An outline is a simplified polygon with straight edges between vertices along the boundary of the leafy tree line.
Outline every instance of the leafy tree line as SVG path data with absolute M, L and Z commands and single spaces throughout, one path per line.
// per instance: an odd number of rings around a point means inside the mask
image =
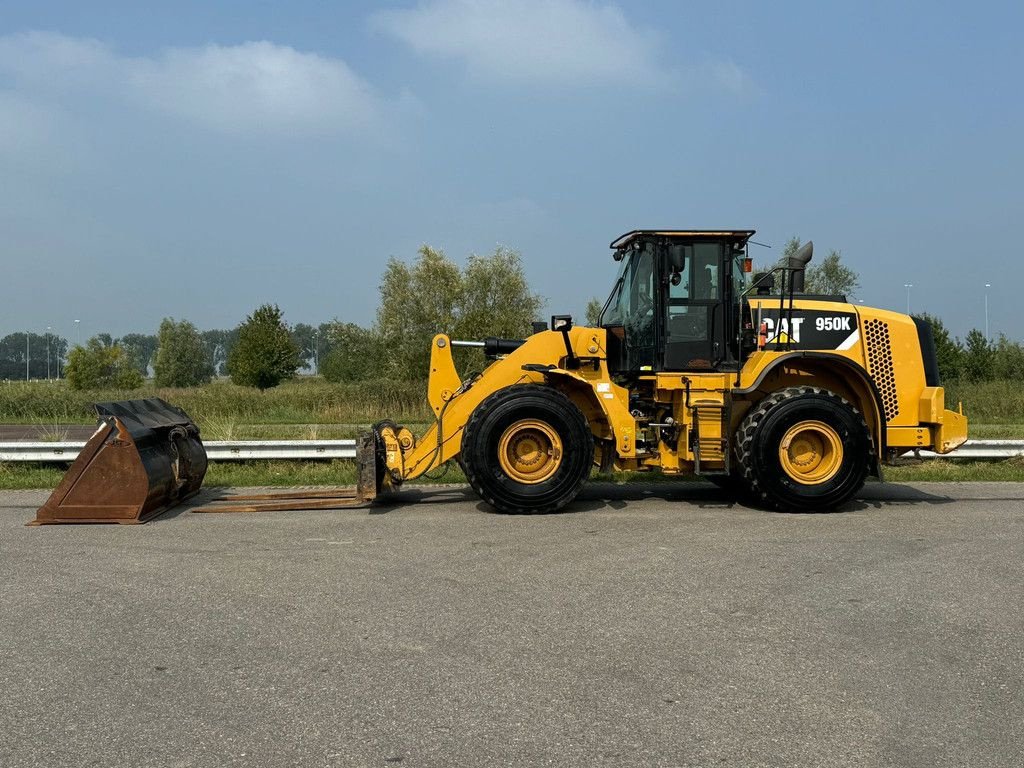
M 38 379 L 55 378 L 62 373 L 69 345 L 67 340 L 57 334 L 15 332 L 0 339 L 0 380 L 26 380 L 26 361 L 28 362 L 27 375 L 28 379 Z M 49 356 L 49 367 L 47 362 Z
M 940 377 L 945 381 L 958 380 L 977 382 L 996 380 L 1024 380 L 1024 346 L 1020 342 L 1012 341 L 1002 334 L 993 342 L 987 339 L 982 331 L 973 328 L 967 335 L 964 341 L 952 336 L 940 318 L 925 312 L 914 316 L 928 322 L 932 329 Z
M 387 378 L 400 380 L 421 379 L 428 374 L 432 336 L 442 331 L 454 338 L 477 340 L 490 336 L 520 338 L 527 335 L 545 302 L 530 290 L 518 252 L 499 247 L 489 256 L 472 255 L 461 268 L 441 251 L 424 244 L 411 264 L 390 258 L 382 275 L 376 321 L 368 327 L 338 320 L 316 326 L 301 323 L 289 327 L 277 305 L 258 306 L 236 329 L 199 331 L 190 321 L 165 318 L 156 335 L 128 334 L 118 339 L 102 333 L 67 354 L 67 377 L 72 388 L 136 388 L 150 374 L 159 387 L 199 386 L 219 375 L 229 375 L 236 384 L 264 389 L 275 386 L 303 368 L 320 371 L 331 382 Z M 939 317 L 921 315 L 933 328 L 941 376 L 946 380 L 1021 379 L 1024 375 L 1024 346 L 1001 335 L 993 344 L 975 329 L 963 341 L 951 337 Z M 856 272 L 841 262 L 841 253 L 833 250 L 818 264 L 809 266 L 805 284 L 809 293 L 850 294 L 859 286 Z M 0 377 L 24 378 L 24 333 L 0 339 Z M 458 369 L 469 372 L 485 365 L 479 349 L 457 349 Z M 45 377 L 46 356 L 32 352 L 29 363 L 31 378 Z M 596 325 L 602 304 L 594 298 L 586 305 L 585 322 Z M 66 340 L 50 337 L 53 356 L 68 353 Z M 28 335 L 30 350 L 45 349 L 46 335 Z M 794 237 L 784 247 L 780 261 L 789 258 L 802 244 Z
M 191 322 L 165 318 L 156 335 L 133 334 L 117 339 L 103 333 L 89 340 L 86 346 L 72 350 L 68 363 L 69 385 L 80 390 L 105 387 L 135 388 L 151 373 L 158 387 L 183 387 L 203 385 L 216 375 L 228 374 L 235 383 L 266 389 L 293 375 L 301 368 L 318 370 L 330 381 L 351 381 L 375 378 L 418 379 L 427 376 L 432 336 L 443 331 L 454 337 L 476 340 L 489 336 L 519 338 L 528 335 L 544 301 L 530 291 L 518 252 L 499 247 L 489 256 L 471 255 L 462 269 L 439 250 L 424 245 L 411 265 L 394 258 L 388 261 L 380 286 L 380 303 L 375 323 L 370 328 L 338 320 L 315 327 L 307 324 L 287 325 L 277 305 L 259 306 L 237 329 L 199 331 Z M 484 366 L 483 357 L 479 350 L 457 350 L 458 362 L 463 371 Z
M 73 389 L 123 388 L 132 389 L 141 386 L 145 373 L 152 367 L 154 384 L 159 387 L 191 387 L 206 384 L 221 370 L 227 372 L 235 383 L 264 389 L 272 387 L 295 374 L 302 364 L 300 349 L 278 306 L 268 304 L 258 308 L 233 331 L 209 331 L 203 334 L 189 321 L 166 318 L 162 321 L 157 335 L 153 337 L 134 334 L 116 340 L 104 333 L 91 338 L 85 346 L 72 348 L 67 365 L 67 379 Z

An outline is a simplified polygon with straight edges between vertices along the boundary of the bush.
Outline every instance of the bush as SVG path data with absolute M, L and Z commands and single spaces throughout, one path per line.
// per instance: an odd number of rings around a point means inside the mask
M 300 365 L 299 351 L 292 338 L 289 330 L 283 321 L 281 311 L 275 304 L 258 307 L 238 329 L 238 338 L 228 358 L 228 370 L 234 383 L 243 386 L 255 387 L 262 390 L 269 389 L 294 376 Z
M 361 381 L 380 376 L 381 356 L 383 345 L 380 335 L 371 330 L 363 328 L 353 323 L 337 323 L 330 330 L 329 335 L 331 350 L 321 363 L 320 370 L 325 379 L 332 382 L 346 382 Z
M 207 383 L 212 379 L 213 369 L 202 337 L 194 325 L 187 321 L 176 322 L 171 318 L 165 318 L 160 325 L 158 336 L 158 346 L 154 368 L 155 375 L 154 382 L 158 387 L 190 387 Z
M 76 346 L 70 352 L 65 371 L 69 386 L 74 390 L 93 390 L 105 388 L 134 389 L 142 386 L 143 378 L 128 355 L 118 345 L 106 346 L 97 338 L 91 338 L 85 347 Z

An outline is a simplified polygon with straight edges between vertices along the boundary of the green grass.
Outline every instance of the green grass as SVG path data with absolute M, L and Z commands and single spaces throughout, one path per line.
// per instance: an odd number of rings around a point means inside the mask
M 355 463 L 346 460 L 301 462 L 281 461 L 222 462 L 211 464 L 204 483 L 205 487 L 231 487 L 356 485 Z M 938 481 L 948 482 L 993 481 L 1024 482 L 1024 459 L 1017 458 L 1003 461 L 956 462 L 941 460 L 905 461 L 897 467 L 884 467 L 884 475 L 887 482 L 915 482 Z M 50 465 L 0 463 L 0 490 L 51 489 L 56 486 L 66 470 Z M 593 477 L 600 480 L 616 482 L 691 482 L 699 479 L 691 476 L 670 477 L 656 472 Z M 453 462 L 445 472 L 430 473 L 434 476 L 421 478 L 413 483 L 463 483 L 466 479 Z
M 426 384 L 422 382 L 399 382 L 388 380 L 341 384 L 332 384 L 316 377 L 300 377 L 266 391 L 236 386 L 227 381 L 217 381 L 202 387 L 182 389 L 169 389 L 146 386 L 137 390 L 73 391 L 63 382 L 0 382 L 0 424 L 94 424 L 93 403 L 114 400 L 160 397 L 185 410 L 201 425 L 214 431 L 241 424 L 292 425 L 319 424 L 369 424 L 386 417 L 401 421 L 429 422 L 431 413 L 426 401 Z
M 948 409 L 956 410 L 958 402 L 962 401 L 965 415 L 970 423 L 985 424 L 1019 425 L 1024 424 L 1024 389 L 1018 381 L 1001 380 L 997 381 L 972 383 L 964 382 L 950 382 L 945 387 L 945 402 Z M 1020 436 L 1019 432 L 1014 436 Z
M 131 391 L 74 392 L 63 382 L 0 382 L 0 424 L 38 424 L 57 438 L 65 424 L 94 424 L 92 402 L 159 396 L 184 409 L 197 421 L 207 439 L 326 439 L 352 437 L 362 427 L 384 418 L 419 425 L 429 423 L 432 415 L 426 401 L 426 382 L 403 382 L 384 380 L 334 385 L 318 377 L 300 377 L 263 392 L 219 380 L 203 387 L 183 389 L 158 389 L 150 385 Z M 996 381 L 973 384 L 953 382 L 946 386 L 946 407 L 955 408 L 962 400 L 972 436 L 982 438 L 1024 438 L 1024 387 L 1013 381 Z
M 939 459 L 923 460 L 918 463 L 904 463 L 894 467 L 883 467 L 883 474 L 887 482 L 926 482 L 930 481 L 953 482 L 990 481 L 1024 482 L 1024 458 L 1014 458 L 1001 461 L 951 461 Z

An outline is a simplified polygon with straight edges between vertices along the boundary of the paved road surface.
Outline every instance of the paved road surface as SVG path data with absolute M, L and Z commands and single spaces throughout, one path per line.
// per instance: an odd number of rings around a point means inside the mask
M 96 430 L 96 425 L 61 425 L 57 424 L 45 425 L 16 425 L 0 424 L 0 442 L 7 441 L 86 441 Z
M 213 516 L 177 512 L 145 526 L 22 527 L 45 493 L 0 493 L 0 766 L 25 766 L 657 766 L 1016 766 L 1024 753 L 1024 486 L 1007 484 L 871 486 L 846 513 L 826 515 L 777 515 L 729 505 L 714 488 L 690 484 L 591 489 L 571 513 L 534 518 L 492 515 L 459 488 L 409 492 L 395 505 L 376 509 Z

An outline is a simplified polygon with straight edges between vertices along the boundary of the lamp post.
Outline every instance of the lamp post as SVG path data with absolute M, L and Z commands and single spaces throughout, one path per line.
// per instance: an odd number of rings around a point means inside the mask
M 81 346 L 80 329 L 80 319 L 74 320 L 76 331 L 76 346 Z
M 989 320 L 989 301 L 988 290 L 991 286 L 991 284 L 986 282 L 985 287 L 984 308 L 985 306 L 985 338 L 987 343 L 990 343 Z
M 907 309 L 906 310 L 906 314 L 910 315 L 910 294 L 913 284 L 909 283 L 905 283 L 904 287 L 907 293 L 906 305 Z
M 28 383 L 30 372 L 30 338 L 29 333 L 30 332 L 26 331 L 26 375 L 25 379 Z
M 51 381 L 50 356 L 50 345 L 51 327 L 47 325 L 46 343 L 47 341 L 47 355 L 46 359 L 47 365 L 47 381 Z

